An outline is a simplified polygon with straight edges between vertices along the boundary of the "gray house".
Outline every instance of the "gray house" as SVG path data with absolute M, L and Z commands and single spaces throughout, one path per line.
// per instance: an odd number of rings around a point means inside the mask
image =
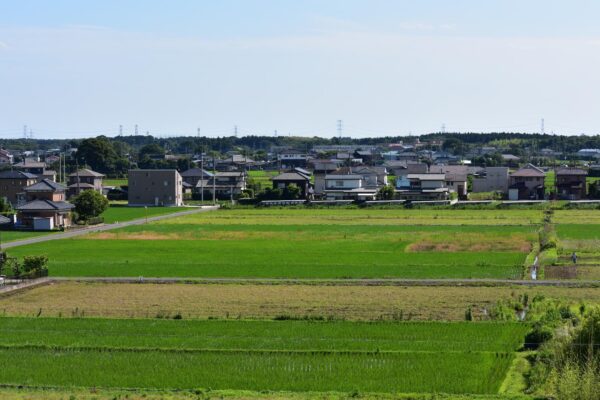
M 181 206 L 183 203 L 183 193 L 182 178 L 177 170 L 168 170 L 146 169 L 144 170 L 129 170 L 128 175 L 128 204 L 131 206 Z

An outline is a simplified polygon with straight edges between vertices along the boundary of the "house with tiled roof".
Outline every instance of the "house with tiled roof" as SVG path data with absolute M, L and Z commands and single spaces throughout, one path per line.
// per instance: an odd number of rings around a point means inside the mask
M 543 200 L 545 195 L 545 188 L 544 184 L 545 176 L 545 172 L 541 169 L 531 164 L 527 164 L 526 166 L 510 174 L 509 183 L 509 200 Z
M 26 202 L 26 198 L 24 188 L 37 183 L 38 179 L 37 175 L 26 172 L 14 170 L 16 171 L 4 171 L 0 172 L 0 197 L 2 197 L 14 207 L 15 207 Z
M 105 175 L 89 169 L 81 169 L 69 175 L 68 179 L 68 189 L 67 193 L 69 198 L 77 195 L 86 190 L 95 190 L 102 194 L 102 182 Z

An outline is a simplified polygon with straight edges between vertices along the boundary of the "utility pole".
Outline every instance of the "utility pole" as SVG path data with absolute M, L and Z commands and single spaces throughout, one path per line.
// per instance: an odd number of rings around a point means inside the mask
M 135 134 L 135 136 L 138 136 L 138 126 L 136 123 L 134 128 Z
M 234 125 L 234 135 L 237 139 L 238 135 L 238 129 L 237 125 Z
M 123 124 L 119 125 L 119 136 L 122 136 L 123 132 L 123 125 L 121 125 Z
M 213 164 L 213 206 L 216 205 L 216 163 L 214 153 L 212 158 Z
M 337 134 L 340 139 L 342 138 L 343 126 L 343 122 L 340 118 L 340 120 L 337 120 Z
M 204 151 L 203 150 L 203 145 L 201 148 L 201 177 L 200 181 L 201 199 L 201 205 L 204 201 L 204 176 L 203 155 Z

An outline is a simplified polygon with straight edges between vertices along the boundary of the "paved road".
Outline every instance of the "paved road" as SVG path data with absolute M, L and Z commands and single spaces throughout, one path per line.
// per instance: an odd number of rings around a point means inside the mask
M 202 207 L 190 207 L 189 210 L 151 217 L 110 224 L 74 229 L 69 231 L 41 236 L 33 237 L 29 239 L 14 241 L 2 244 L 3 249 L 49 241 L 75 237 L 95 232 L 101 232 L 129 226 L 146 224 L 144 223 L 193 214 L 212 211 L 218 209 L 218 206 L 204 206 Z
M 162 277 L 51 277 L 55 281 L 69 281 L 115 283 L 166 283 L 215 284 L 260 284 L 271 285 L 275 284 L 304 285 L 373 286 L 491 286 L 552 286 L 575 287 L 600 287 L 600 281 L 596 280 L 521 280 L 499 279 L 382 279 L 299 279 L 277 278 L 220 278 L 184 277 L 180 278 Z

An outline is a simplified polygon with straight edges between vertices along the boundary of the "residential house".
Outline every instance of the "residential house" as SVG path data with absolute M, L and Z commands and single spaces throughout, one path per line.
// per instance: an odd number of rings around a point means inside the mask
M 56 172 L 52 170 L 48 170 L 46 162 L 40 162 L 37 158 L 33 159 L 29 158 L 25 158 L 24 161 L 14 164 L 14 168 L 21 171 L 26 172 L 37 175 L 39 180 L 45 179 L 56 180 Z
M 8 151 L 4 149 L 0 149 L 0 165 L 12 165 L 14 160 L 13 155 Z
M 600 158 L 600 149 L 590 148 L 583 148 L 585 149 L 580 149 L 577 153 L 578 156 L 582 158 Z
M 204 169 L 198 168 L 192 168 L 180 173 L 184 184 L 188 183 L 187 184 L 195 188 L 202 179 L 206 181 L 211 178 L 213 174 Z
M 225 172 L 218 172 L 206 181 L 201 184 L 207 183 L 204 187 L 204 198 L 212 198 L 214 194 L 216 199 L 230 199 L 239 197 L 246 188 L 247 180 L 247 173 L 244 171 L 229 171 Z M 200 180 L 196 187 L 198 191 L 200 182 Z
M 306 198 L 312 195 L 312 189 L 310 181 L 310 174 L 306 174 L 299 171 L 293 170 L 295 171 L 285 172 L 276 176 L 272 178 L 273 188 L 283 190 L 287 187 L 291 185 L 296 185 L 300 190 L 300 198 Z
M 510 167 L 517 167 L 520 160 L 520 158 L 514 155 L 510 154 L 501 154 L 501 157 L 505 165 L 509 166 Z
M 68 197 L 75 196 L 86 190 L 95 190 L 102 194 L 102 185 L 103 179 L 105 175 L 102 174 L 89 169 L 81 169 L 69 175 L 68 180 L 69 185 L 68 188 Z
M 145 169 L 129 170 L 128 175 L 128 204 L 131 206 L 179 206 L 183 205 L 183 181 L 180 174 L 177 170 Z
M 467 183 L 468 167 L 463 165 L 435 165 L 430 167 L 429 173 L 445 174 L 446 186 L 452 192 L 457 193 L 459 199 L 466 199 L 468 190 Z
M 447 200 L 449 197 L 449 190 L 446 184 L 446 178 L 445 174 L 429 174 L 410 174 L 403 176 L 396 180 L 396 185 L 395 196 L 397 199 L 410 200 Z
M 498 192 L 507 193 L 509 182 L 509 167 L 486 167 L 480 175 L 481 176 L 473 178 L 472 187 L 472 191 L 477 193 L 482 192 Z
M 294 150 L 286 150 L 281 152 L 277 155 L 277 159 L 280 165 L 280 169 L 291 169 L 295 167 L 300 167 L 304 168 L 307 167 L 307 163 L 309 158 L 307 154 L 303 152 Z
M 318 159 L 314 159 L 309 162 L 313 165 L 314 188 L 313 187 L 315 195 L 320 195 L 324 194 L 325 190 L 325 178 L 327 174 L 330 174 L 337 170 L 343 162 L 340 160 Z
M 17 224 L 21 226 L 30 228 L 36 230 L 51 230 L 57 228 L 63 228 L 71 226 L 72 221 L 71 216 L 71 212 L 74 207 L 73 205 L 65 201 L 66 191 L 66 187 L 49 179 L 42 179 L 41 181 L 24 188 L 26 203 L 17 206 Z
M 409 174 L 424 174 L 428 173 L 429 169 L 428 165 L 425 163 L 414 162 L 398 161 L 388 161 L 383 164 L 391 174 L 397 176 L 405 176 Z
M 587 186 L 586 181 L 587 173 L 585 170 L 578 168 L 559 168 L 555 170 L 556 190 L 556 194 L 558 198 L 566 200 L 579 200 L 584 199 L 587 195 Z
M 375 166 L 363 167 L 359 166 L 351 168 L 349 172 L 356 174 L 362 175 L 365 183 L 365 187 L 370 188 L 380 188 L 380 187 L 388 184 L 388 174 L 387 170 L 385 166 Z
M 2 171 L 0 174 L 0 196 L 10 203 L 14 207 L 26 203 L 26 198 L 24 188 L 37 183 L 38 179 L 37 175 L 36 175 L 21 171 Z
M 342 174 L 334 173 L 325 176 L 325 188 L 324 192 L 327 200 L 371 200 L 375 199 L 377 192 L 377 188 L 366 188 L 364 182 L 363 176 L 358 174 Z
M 544 184 L 545 174 L 543 170 L 530 164 L 512 173 L 509 179 L 509 200 L 540 200 L 544 199 Z

